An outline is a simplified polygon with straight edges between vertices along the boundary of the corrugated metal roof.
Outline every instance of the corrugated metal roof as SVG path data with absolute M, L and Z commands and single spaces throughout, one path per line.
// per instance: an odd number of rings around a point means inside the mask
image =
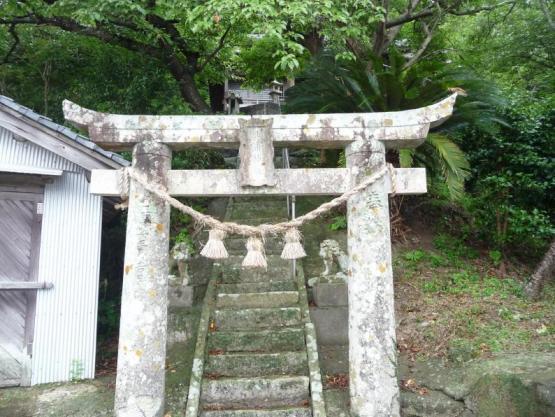
M 45 127 L 61 134 L 67 138 L 88 149 L 102 156 L 110 159 L 123 166 L 127 166 L 131 163 L 116 153 L 104 150 L 84 136 L 79 134 L 64 126 L 54 122 L 49 118 L 39 114 L 28 108 L 14 101 L 12 98 L 0 95 L 0 104 L 5 106 L 13 110 L 29 119 L 38 123 Z

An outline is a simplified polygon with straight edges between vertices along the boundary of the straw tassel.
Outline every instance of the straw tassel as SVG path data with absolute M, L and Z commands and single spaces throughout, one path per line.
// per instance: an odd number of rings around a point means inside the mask
M 264 246 L 261 238 L 250 237 L 247 241 L 246 245 L 247 253 L 241 265 L 246 268 L 260 268 L 267 269 L 267 263 L 266 258 L 264 252 Z
M 206 244 L 202 250 L 200 254 L 206 258 L 215 259 L 221 259 L 228 258 L 228 253 L 223 242 L 226 234 L 223 230 L 217 229 L 213 229 L 209 231 L 209 238 Z
M 301 234 L 298 229 L 292 228 L 286 231 L 284 238 L 285 244 L 281 256 L 282 259 L 298 259 L 307 256 L 305 251 L 301 243 Z

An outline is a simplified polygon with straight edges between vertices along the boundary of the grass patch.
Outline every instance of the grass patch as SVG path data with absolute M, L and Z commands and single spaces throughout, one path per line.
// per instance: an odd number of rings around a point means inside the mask
M 398 250 L 394 262 L 394 274 L 396 281 L 396 302 L 401 324 L 398 331 L 399 348 L 413 357 L 439 356 L 458 362 L 499 352 L 524 350 L 537 351 L 549 350 L 555 348 L 555 285 L 546 287 L 542 301 L 530 302 L 523 295 L 522 287 L 530 272 L 513 268 L 509 276 L 501 276 L 497 270 L 498 256 L 487 252 L 482 253 L 459 240 L 442 233 L 433 239 L 433 246 L 430 250 L 412 249 Z

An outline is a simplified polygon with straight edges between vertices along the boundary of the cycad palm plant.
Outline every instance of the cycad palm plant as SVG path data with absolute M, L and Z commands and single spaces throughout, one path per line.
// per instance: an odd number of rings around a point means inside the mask
M 481 80 L 468 71 L 459 68 L 451 69 L 446 63 L 428 62 L 403 69 L 405 60 L 396 50 L 390 50 L 387 65 L 382 59 L 372 58 L 368 61 L 337 61 L 331 53 L 324 53 L 315 59 L 295 87 L 288 90 L 286 111 L 292 113 L 317 112 L 321 113 L 378 112 L 404 110 L 421 107 L 434 103 L 447 95 L 450 88 L 458 87 L 466 91 L 467 96 L 459 98 L 453 115 L 448 121 L 432 130 L 424 144 L 416 149 L 404 149 L 399 152 L 399 162 L 402 167 L 425 166 L 432 177 L 442 180 L 446 185 L 451 199 L 459 198 L 463 192 L 465 179 L 469 176 L 470 167 L 464 154 L 452 138 L 465 127 L 473 127 L 483 130 L 492 130 L 501 120 L 497 118 L 495 108 L 503 103 L 494 86 Z

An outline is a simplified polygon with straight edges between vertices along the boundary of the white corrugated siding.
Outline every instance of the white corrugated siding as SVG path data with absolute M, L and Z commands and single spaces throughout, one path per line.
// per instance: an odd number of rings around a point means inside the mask
M 38 291 L 32 364 L 32 384 L 68 380 L 72 378 L 94 378 L 98 286 L 100 250 L 102 202 L 102 198 L 88 194 L 88 184 L 84 174 L 64 172 L 61 178 L 46 186 L 44 200 L 44 208 L 39 269 L 39 280 L 52 282 L 55 286 L 51 291 Z
M 73 163 L 31 142 L 14 140 L 10 131 L 0 127 L 0 162 L 10 164 L 23 166 L 47 168 L 73 171 L 77 170 L 82 171 L 82 169 Z
M 35 321 L 31 383 L 35 384 L 70 380 L 72 378 L 94 378 L 98 289 L 102 217 L 102 197 L 89 195 L 89 185 L 85 176 L 85 170 L 57 155 L 29 142 L 18 142 L 12 138 L 11 132 L 0 127 L 0 163 L 65 170 L 63 174 L 45 187 L 38 281 L 52 281 L 54 288 L 47 291 L 38 291 Z

